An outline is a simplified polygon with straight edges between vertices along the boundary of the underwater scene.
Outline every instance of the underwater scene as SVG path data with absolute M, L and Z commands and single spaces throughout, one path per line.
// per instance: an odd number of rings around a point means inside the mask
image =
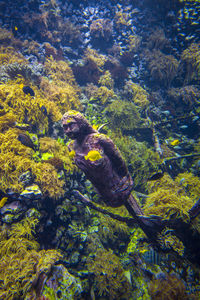
M 59 299 L 86 300 L 196 300 L 200 299 L 200 0 L 25 0 L 0 0 L 0 300 L 55 300 Z

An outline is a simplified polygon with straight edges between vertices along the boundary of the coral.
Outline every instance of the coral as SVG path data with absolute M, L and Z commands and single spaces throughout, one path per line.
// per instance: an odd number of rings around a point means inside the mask
M 181 63 L 186 66 L 185 83 L 188 83 L 194 80 L 194 81 L 197 80 L 197 82 L 200 78 L 200 43 L 192 43 L 187 49 L 182 52 L 181 57 Z
M 185 300 L 189 299 L 189 298 L 186 293 L 186 289 L 184 284 L 181 279 L 177 278 L 177 276 L 173 274 L 167 274 L 161 278 L 156 279 L 156 278 L 151 281 L 149 285 L 149 292 L 152 298 L 150 299 L 155 300 L 165 300 L 169 299 L 174 300 Z
M 52 265 L 61 258 L 61 254 L 57 250 L 38 251 L 40 245 L 35 241 L 33 236 L 35 227 L 38 223 L 38 219 L 27 218 L 18 223 L 12 225 L 11 228 L 1 228 L 0 235 L 1 239 L 0 244 L 0 294 L 0 298 L 5 299 L 11 299 L 24 298 L 27 294 L 36 296 L 36 290 L 37 288 L 36 284 L 42 279 L 42 276 L 46 276 L 50 273 Z
M 94 273 L 95 278 L 96 290 L 98 291 L 98 295 L 108 297 L 108 299 L 130 299 L 130 285 L 127 279 L 124 274 L 124 271 L 122 267 L 118 257 L 110 250 L 109 251 L 101 249 L 98 249 L 95 256 L 94 260 L 89 258 L 87 264 L 89 270 Z
M 82 291 L 82 287 L 80 283 L 80 280 L 69 273 L 67 269 L 62 265 L 56 265 L 58 266 L 53 266 L 51 275 L 45 283 L 44 288 L 41 299 L 48 299 L 55 300 L 62 297 L 62 299 L 67 299 L 65 300 L 75 299 L 79 296 Z
M 162 84 L 166 87 L 169 87 L 172 81 L 176 75 L 178 70 L 179 63 L 177 59 L 173 56 L 171 55 L 167 55 L 163 54 L 160 50 L 157 50 L 153 49 L 152 51 L 146 50 L 145 53 L 145 60 L 146 58 L 148 64 L 148 68 L 150 72 L 151 78 L 154 82 L 158 84 Z

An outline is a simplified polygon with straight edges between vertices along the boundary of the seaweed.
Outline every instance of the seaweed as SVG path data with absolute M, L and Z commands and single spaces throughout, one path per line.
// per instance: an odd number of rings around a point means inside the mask
M 94 277 L 97 292 L 99 296 L 104 296 L 109 298 L 107 299 L 115 299 L 117 298 L 130 299 L 130 285 L 127 279 L 124 274 L 124 270 L 122 266 L 118 257 L 110 250 L 97 249 L 94 260 L 90 257 L 87 262 L 87 266 L 90 272 L 94 273 L 95 279 Z
M 1 239 L 0 244 L 0 294 L 0 298 L 10 300 L 19 298 L 23 298 L 28 295 L 36 296 L 37 283 L 42 279 L 41 274 L 46 276 L 50 273 L 52 265 L 61 258 L 61 254 L 55 250 L 43 250 L 39 251 L 39 245 L 35 240 L 33 234 L 38 221 L 37 219 L 27 218 L 18 223 L 14 224 L 9 228 L 5 228 L 1 227 L 0 235 Z
M 182 52 L 181 57 L 181 64 L 185 65 L 186 69 L 185 78 L 185 84 L 187 84 L 194 80 L 198 82 L 200 78 L 200 43 L 192 43 L 189 47 Z

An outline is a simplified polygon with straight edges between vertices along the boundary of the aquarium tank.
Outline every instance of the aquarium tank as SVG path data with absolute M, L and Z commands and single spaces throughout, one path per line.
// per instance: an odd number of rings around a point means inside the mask
M 200 299 L 200 0 L 0 0 L 0 300 L 119 300 L 157 300 Z

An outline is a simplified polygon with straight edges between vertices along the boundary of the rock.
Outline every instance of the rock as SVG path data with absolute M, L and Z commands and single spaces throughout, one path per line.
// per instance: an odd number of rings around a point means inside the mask
M 25 200 L 32 200 L 41 199 L 42 197 L 42 193 L 38 185 L 34 184 L 30 186 L 27 186 L 25 190 L 20 194 L 20 199 Z

